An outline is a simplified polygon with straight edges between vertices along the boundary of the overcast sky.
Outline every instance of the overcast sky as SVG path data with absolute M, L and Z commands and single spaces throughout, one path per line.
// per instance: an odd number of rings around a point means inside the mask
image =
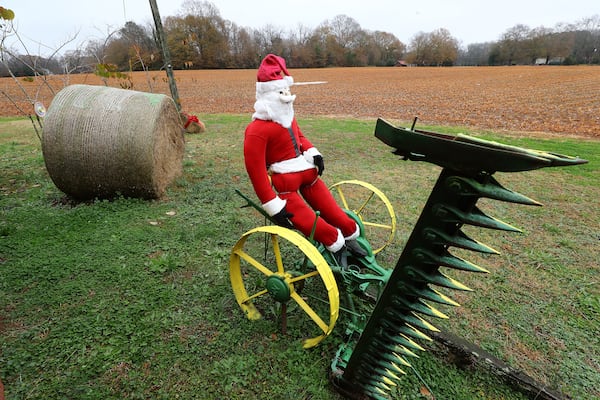
M 377 30 L 390 32 L 407 45 L 418 32 L 431 32 L 443 27 L 463 45 L 498 40 L 501 34 L 518 24 L 524 24 L 531 28 L 542 26 L 553 28 L 558 23 L 575 23 L 585 18 L 600 14 L 600 3 L 596 0 L 501 0 L 492 2 L 483 0 L 421 0 L 413 1 L 389 0 L 305 0 L 285 1 L 218 0 L 212 2 L 219 10 L 222 18 L 233 22 L 241 27 L 260 28 L 268 24 L 294 30 L 300 24 L 311 29 L 328 19 L 343 14 L 356 20 L 363 29 L 373 31 Z M 17 16 L 14 21 L 17 32 L 27 43 L 28 51 L 33 54 L 47 55 L 76 34 L 78 38 L 67 47 L 71 50 L 87 40 L 105 38 L 108 32 L 120 28 L 128 21 L 133 21 L 141 25 L 154 25 L 149 0 L 0 0 L 0 5 L 13 10 Z M 183 0 L 157 0 L 161 18 L 180 14 Z

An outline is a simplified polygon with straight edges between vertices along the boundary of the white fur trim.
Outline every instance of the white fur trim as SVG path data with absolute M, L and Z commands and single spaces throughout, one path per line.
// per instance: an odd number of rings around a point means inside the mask
M 283 79 L 274 80 L 266 82 L 256 82 L 256 92 L 257 96 L 263 93 L 275 91 L 279 91 L 285 89 L 289 89 L 289 87 L 293 85 L 293 78 L 290 76 L 284 76 Z
M 314 156 L 319 155 L 323 155 L 314 147 L 312 147 L 307 150 L 303 152 L 304 158 L 310 163 L 314 165 Z
M 345 237 L 345 240 L 354 240 L 358 238 L 360 234 L 360 228 L 357 223 L 356 225 L 356 229 L 354 233 L 349 236 Z
M 286 204 L 286 200 L 284 200 L 276 196 L 275 198 L 271 200 L 266 203 L 262 204 L 263 209 L 266 211 L 269 216 L 271 216 L 275 215 L 281 211 L 284 208 Z
M 313 164 L 308 162 L 307 161 L 304 156 L 300 155 L 295 158 L 286 160 L 280 162 L 274 163 L 269 166 L 269 171 L 273 173 L 281 173 L 279 174 L 304 171 L 315 167 Z
M 340 230 L 338 228 L 338 237 L 336 241 L 332 245 L 326 246 L 327 250 L 328 250 L 333 253 L 337 252 L 337 251 L 341 250 L 345 243 L 345 240 Z

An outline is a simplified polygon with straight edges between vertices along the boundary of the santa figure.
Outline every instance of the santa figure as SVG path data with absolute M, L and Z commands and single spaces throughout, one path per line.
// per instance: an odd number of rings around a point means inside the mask
M 324 170 L 323 156 L 303 134 L 295 118 L 293 104 L 296 96 L 291 93 L 290 88 L 295 83 L 287 70 L 284 58 L 269 53 L 262 61 L 257 73 L 255 112 L 252 117 L 252 121 L 245 130 L 244 149 L 245 166 L 254 189 L 264 209 L 279 225 L 296 228 L 306 236 L 310 235 L 316 220 L 314 239 L 322 244 L 337 257 L 346 249 L 357 255 L 363 256 L 368 254 L 356 241 L 360 234 L 359 226 L 338 205 L 325 184 L 320 178 Z M 317 220 L 315 210 L 321 211 Z

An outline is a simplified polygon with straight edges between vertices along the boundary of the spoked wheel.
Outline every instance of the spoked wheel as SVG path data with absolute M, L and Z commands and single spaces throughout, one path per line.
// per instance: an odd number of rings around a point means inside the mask
M 357 180 L 347 180 L 336 183 L 329 188 L 332 193 L 342 208 L 352 211 L 359 217 L 365 228 L 365 235 L 373 249 L 373 253 L 376 254 L 381 251 L 394 240 L 396 229 L 396 218 L 395 213 L 391 204 L 387 197 L 379 189 L 368 183 Z
M 336 282 L 330 267 L 314 245 L 298 233 L 289 229 L 274 225 L 255 228 L 244 234 L 235 245 L 230 256 L 230 277 L 234 294 L 239 305 L 250 320 L 272 317 L 278 307 L 283 310 L 281 318 L 288 335 L 296 335 L 303 338 L 303 347 L 308 348 L 316 345 L 331 333 L 339 315 L 339 294 Z

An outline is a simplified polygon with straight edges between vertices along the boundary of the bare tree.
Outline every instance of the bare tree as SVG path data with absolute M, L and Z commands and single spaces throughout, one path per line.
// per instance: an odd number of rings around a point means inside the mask
M 182 4 L 181 9 L 182 11 L 180 16 L 184 17 L 188 15 L 192 15 L 201 17 L 212 18 L 217 18 L 221 19 L 221 14 L 217 7 L 212 3 L 208 1 L 190 0 L 185 0 Z
M 298 24 L 294 30 L 290 31 L 290 35 L 289 39 L 292 46 L 290 58 L 290 65 L 297 67 L 306 67 L 312 64 L 314 61 L 310 47 L 311 38 L 312 34 L 312 30 L 304 25 Z
M 47 91 L 53 96 L 55 91 L 49 80 L 55 77 L 47 67 L 56 62 L 59 51 L 76 38 L 74 37 L 53 51 L 49 58 L 31 54 L 24 42 L 15 29 L 13 24 L 14 12 L 0 6 L 0 62 L 14 81 L 20 92 L 22 97 L 1 88 L 0 93 L 8 99 L 20 113 L 27 116 L 31 121 L 37 136 L 41 139 L 42 123 L 41 119 L 45 114 L 45 108 L 39 100 L 42 91 Z M 36 82 L 37 85 L 25 87 L 12 70 L 16 63 L 29 71 L 27 81 Z M 6 45 L 8 38 L 15 39 L 22 49 L 16 50 Z
M 530 36 L 527 49 L 532 63 L 538 58 L 544 59 L 546 64 L 552 63 L 555 60 L 562 61 L 568 57 L 572 49 L 575 36 L 572 32 L 562 32 L 543 27 L 533 29 L 530 33 Z
M 407 56 L 407 60 L 409 63 L 422 66 L 429 65 L 430 61 L 432 57 L 430 53 L 429 40 L 429 35 L 424 32 L 419 32 L 412 37 L 409 46 L 409 51 Z
M 596 15 L 582 20 L 575 24 L 574 29 L 575 33 L 572 56 L 574 59 L 573 61 L 577 63 L 596 64 L 600 64 L 600 15 Z
M 458 58 L 458 54 L 459 48 L 457 39 L 451 36 L 450 32 L 443 28 L 437 30 L 429 33 L 421 32 L 414 36 L 409 46 L 408 61 L 414 64 L 424 66 L 450 66 L 455 64 Z
M 430 34 L 429 43 L 433 57 L 432 62 L 439 66 L 449 66 L 454 65 L 458 57 L 458 50 L 459 48 L 457 39 L 451 36 L 450 32 L 444 28 L 440 28 Z
M 397 38 L 391 33 L 379 31 L 375 31 L 370 36 L 372 40 L 372 44 L 368 47 L 373 51 L 378 53 L 373 55 L 369 59 L 369 65 L 393 66 L 403 57 L 407 47 Z
M 202 15 L 188 15 L 184 17 L 167 17 L 165 25 L 167 36 L 167 42 L 172 54 L 172 63 L 180 68 L 185 68 L 190 62 L 197 68 L 220 68 L 229 67 L 229 54 L 227 24 L 218 16 L 209 17 Z
M 466 51 L 459 52 L 459 57 L 457 61 L 458 65 L 480 66 L 489 64 L 490 56 L 492 49 L 494 45 L 494 42 L 488 42 L 484 43 L 476 43 L 468 45 Z
M 259 30 L 254 30 L 254 36 L 258 46 L 259 52 L 263 55 L 270 53 L 278 54 L 285 57 L 285 32 L 282 27 L 271 24 L 267 24 Z
M 89 73 L 94 71 L 95 65 L 95 60 L 85 53 L 83 49 L 76 49 L 74 50 L 66 51 L 62 58 L 62 66 L 61 73 L 68 78 L 72 73 Z
M 527 53 L 527 40 L 530 35 L 530 28 L 527 26 L 522 24 L 518 24 L 513 27 L 508 29 L 502 36 L 498 44 L 499 46 L 500 59 L 504 61 L 505 64 L 511 65 L 521 63 L 529 63 L 530 59 Z
M 359 37 L 362 31 L 360 26 L 357 21 L 352 18 L 345 15 L 337 15 L 332 20 L 327 23 L 331 29 L 331 33 L 335 36 L 339 45 L 346 49 L 355 49 L 359 41 Z
M 365 49 L 360 47 L 365 45 L 366 41 L 365 34 L 356 20 L 345 15 L 337 15 L 331 20 L 327 20 L 320 25 L 317 29 L 321 32 L 322 41 L 326 50 L 328 62 L 329 65 L 346 66 L 358 66 L 367 62 L 367 58 Z

